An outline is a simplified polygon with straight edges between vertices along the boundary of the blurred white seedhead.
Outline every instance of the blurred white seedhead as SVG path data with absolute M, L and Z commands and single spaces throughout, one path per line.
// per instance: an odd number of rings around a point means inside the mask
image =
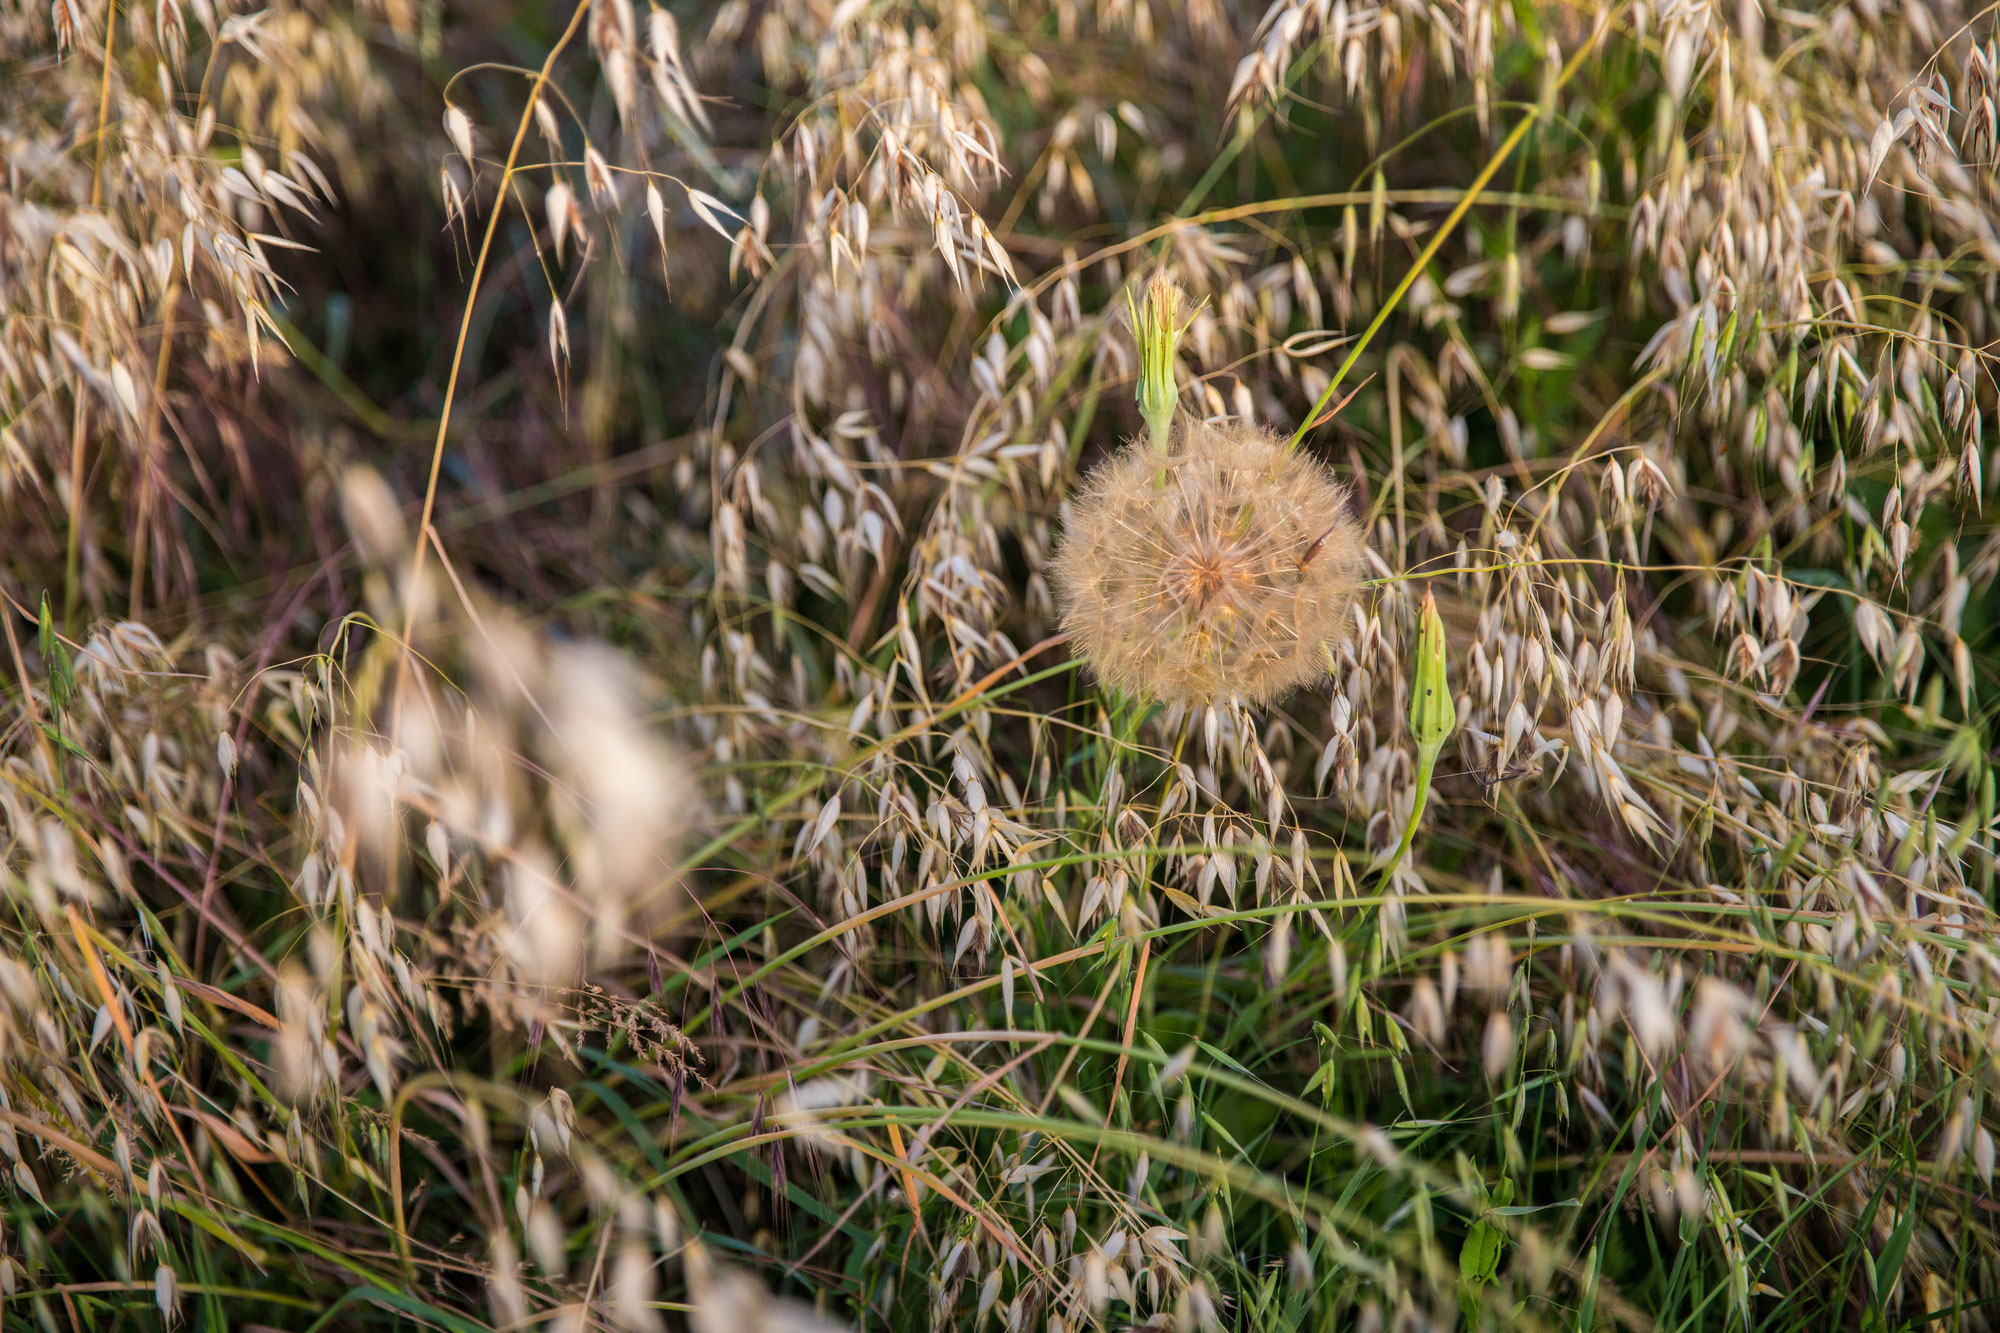
M 326 1035 L 324 988 L 303 966 L 291 961 L 280 972 L 276 996 L 280 1029 L 273 1051 L 275 1085 L 280 1094 L 296 1105 L 317 1100 L 337 1078 L 336 1054 Z
M 603 644 L 555 642 L 461 583 L 429 572 L 414 582 L 409 531 L 387 484 L 359 468 L 342 481 L 343 511 L 367 562 L 372 611 L 382 633 L 349 665 L 352 693 L 327 701 L 335 724 L 323 766 L 316 760 L 301 790 L 317 849 L 299 883 L 310 907 L 344 906 L 373 931 L 357 955 L 357 984 L 372 991 L 359 1015 L 376 1039 L 370 1062 L 378 1077 L 395 1048 L 385 1028 L 394 1012 L 440 1008 L 421 993 L 423 972 L 404 954 L 416 941 L 398 937 L 396 912 L 407 910 L 412 878 L 434 877 L 437 908 L 459 903 L 457 921 L 499 967 L 487 999 L 526 1019 L 547 1018 L 553 994 L 579 985 L 589 964 L 609 969 L 644 956 L 644 943 L 664 929 L 679 886 L 672 859 L 696 805 L 694 785 L 678 752 L 647 716 L 647 685 L 634 664 Z M 407 623 L 410 642 L 390 636 Z
M 774 1297 L 750 1274 L 712 1262 L 694 1245 L 687 1252 L 687 1269 L 692 1307 L 688 1320 L 691 1333 L 840 1333 L 844 1326 L 823 1316 L 803 1303 Z
M 578 980 L 587 925 L 574 899 L 561 887 L 540 855 L 521 855 L 508 864 L 505 873 L 506 949 L 522 979 L 541 986 L 562 986 Z
M 672 746 L 645 725 L 637 671 L 613 650 L 601 645 L 565 645 L 551 653 L 548 752 L 544 760 L 568 779 L 553 790 L 557 819 L 571 857 L 575 882 L 597 913 L 595 941 L 601 960 L 617 947 L 632 914 L 650 911 L 672 885 L 668 857 L 684 829 L 694 791 L 686 770 Z

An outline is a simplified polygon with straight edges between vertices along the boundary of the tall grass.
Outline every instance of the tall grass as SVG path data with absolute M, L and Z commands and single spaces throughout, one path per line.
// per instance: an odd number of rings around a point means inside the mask
M 1965 4 L 1228 3 L 723 0 L 722 4 L 133 6 L 0 4 L 0 812 L 0 1317 L 9 1327 L 848 1328 L 1982 1328 L 2000 1296 L 1993 749 L 1997 535 L 1984 444 L 2000 286 L 1994 14 Z M 1312 640 L 1273 686 L 1221 630 L 1193 688 L 1157 686 L 1189 628 L 1214 631 L 1216 573 L 1162 575 L 1090 515 L 1106 484 L 1143 511 L 1180 455 L 1113 454 L 1180 414 L 1184 440 L 1295 440 L 1313 517 L 1350 486 L 1361 587 L 1259 625 Z M 1160 279 L 1187 291 L 1171 406 L 1143 393 L 1127 296 Z M 1069 569 L 1114 570 L 1119 654 L 1063 629 Z M 1436 608 L 1450 708 L 1412 711 L 1439 668 L 1418 652 L 1422 607 Z M 1265 499 L 1207 536 L 1294 542 Z

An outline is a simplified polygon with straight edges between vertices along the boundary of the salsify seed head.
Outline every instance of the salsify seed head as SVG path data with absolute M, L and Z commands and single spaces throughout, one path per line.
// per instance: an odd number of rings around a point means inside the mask
M 1164 456 L 1141 443 L 1130 446 L 1094 471 L 1075 503 L 1052 568 L 1065 626 L 1101 681 L 1115 688 L 1172 703 L 1196 705 L 1231 696 L 1264 703 L 1328 673 L 1332 650 L 1343 640 L 1362 573 L 1362 527 L 1349 510 L 1348 490 L 1321 464 L 1255 425 L 1185 423 Z

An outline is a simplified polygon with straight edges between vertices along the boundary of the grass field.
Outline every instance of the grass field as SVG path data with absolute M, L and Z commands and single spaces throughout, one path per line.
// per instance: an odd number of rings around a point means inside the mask
M 1274 0 L 585 0 L 542 7 L 503 0 L 0 0 L 0 1323 L 9 1329 L 871 1330 L 1980 1329 L 2000 1324 L 2000 906 L 1994 883 L 2000 537 L 1983 426 L 2000 406 L 2000 11 L 1961 0 Z

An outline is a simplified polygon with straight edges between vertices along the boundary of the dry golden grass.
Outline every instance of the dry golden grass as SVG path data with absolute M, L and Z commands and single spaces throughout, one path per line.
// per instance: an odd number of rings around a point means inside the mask
M 2000 263 L 1995 15 L 1956 0 L 1780 6 L 1295 0 L 582 3 L 569 9 L 0 3 L 0 1156 L 0 1316 L 9 1327 L 878 1328 L 1988 1327 L 2000 1277 L 1993 1183 L 2000 1067 L 1993 740 L 2000 530 L 1987 515 Z

